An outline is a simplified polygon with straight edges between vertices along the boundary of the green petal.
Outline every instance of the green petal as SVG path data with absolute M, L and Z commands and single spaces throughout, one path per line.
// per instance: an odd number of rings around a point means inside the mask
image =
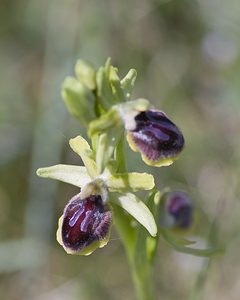
M 97 248 L 102 248 L 109 242 L 110 234 L 110 230 L 106 237 L 105 239 L 97 241 L 94 242 L 85 248 L 77 252 L 78 251 L 74 251 L 71 249 L 64 246 L 66 245 L 63 244 L 61 232 L 63 220 L 63 214 L 59 219 L 58 224 L 58 228 L 56 234 L 56 238 L 58 242 L 64 249 L 68 254 L 77 255 L 82 255 L 87 256 L 94 252 Z
M 92 151 L 88 143 L 83 137 L 79 136 L 69 140 L 69 142 L 70 146 L 74 152 L 76 152 L 81 158 L 87 170 L 89 175 L 93 178 L 97 176 L 97 169 L 95 161 L 91 158 L 93 154 L 92 155 Z
M 120 130 L 116 130 L 116 128 L 111 128 L 106 131 L 106 132 L 101 134 L 99 137 L 97 149 L 96 158 L 97 169 L 99 174 L 103 172 L 109 161 L 113 155 L 115 149 L 120 139 L 123 132 L 123 130 L 119 129 Z
M 189 242 L 181 240 L 178 240 L 169 230 L 165 229 L 161 229 L 160 234 L 161 232 L 161 235 L 167 243 L 173 247 L 176 251 L 197 256 L 204 257 L 209 257 L 221 254 L 225 253 L 224 252 L 224 248 L 220 247 L 216 247 L 207 249 L 200 249 L 188 247 L 184 246 L 184 245 L 192 243 L 194 242 Z
M 37 175 L 41 177 L 54 179 L 59 180 L 63 182 L 71 184 L 81 188 L 91 181 L 91 179 L 89 176 L 85 167 L 79 166 L 68 165 L 58 164 L 60 165 L 56 165 L 49 167 L 37 169 Z
M 107 179 L 107 185 L 108 187 L 111 192 L 122 191 L 131 189 L 133 191 L 146 190 L 150 190 L 154 187 L 155 183 L 154 182 L 154 178 L 151 174 L 145 173 L 138 173 L 134 172 L 132 173 L 127 173 L 110 175 Z
M 157 232 L 157 228 L 153 215 L 145 204 L 133 194 L 129 193 L 126 193 L 126 194 L 118 196 L 116 203 L 124 209 L 131 215 L 141 224 L 145 227 L 152 236 L 156 236 Z

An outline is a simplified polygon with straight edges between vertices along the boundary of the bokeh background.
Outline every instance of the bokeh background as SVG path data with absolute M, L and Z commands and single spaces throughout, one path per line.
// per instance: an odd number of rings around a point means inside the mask
M 109 55 L 122 76 L 132 67 L 139 71 L 134 96 L 148 98 L 159 108 L 165 111 L 172 120 L 179 125 L 185 135 L 186 147 L 179 160 L 169 168 L 153 169 L 158 188 L 184 189 L 190 194 L 197 212 L 195 229 L 190 233 L 203 246 L 216 243 L 227 245 L 225 255 L 209 260 L 176 253 L 160 240 L 154 279 L 157 287 L 157 299 L 168 300 L 227 300 L 238 300 L 240 296 L 240 270 L 239 266 L 240 226 L 239 182 L 240 140 L 240 2 L 219 0 L 132 0 L 126 1 L 100 0 L 1 0 L 0 5 L 0 235 L 0 300 L 59 300 L 134 299 L 134 293 L 129 269 L 121 243 L 115 230 L 108 246 L 86 258 L 67 255 L 55 240 L 57 221 L 67 201 L 77 192 L 75 187 L 39 178 L 34 174 L 38 167 L 59 163 L 80 164 L 79 158 L 69 150 L 68 139 L 78 134 L 85 134 L 83 128 L 67 113 L 60 96 L 61 83 L 66 76 L 72 74 L 76 60 L 80 58 L 89 60 L 97 67 L 103 64 Z M 129 151 L 129 170 L 147 170 L 137 155 Z

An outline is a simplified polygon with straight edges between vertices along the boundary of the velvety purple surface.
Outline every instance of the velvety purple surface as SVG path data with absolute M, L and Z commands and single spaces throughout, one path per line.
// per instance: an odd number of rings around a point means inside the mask
M 104 205 L 100 196 L 93 195 L 83 200 L 76 196 L 72 198 L 66 207 L 64 213 L 62 228 L 62 240 L 65 246 L 75 251 L 80 250 L 88 246 L 93 242 L 99 240 L 103 240 L 106 236 L 109 230 L 111 222 L 111 212 L 108 206 Z
M 163 112 L 155 110 L 150 110 L 143 112 L 139 113 L 135 118 L 136 124 L 136 129 L 130 132 L 133 140 L 136 146 L 149 160 L 156 161 L 162 158 L 174 157 L 178 155 L 183 148 L 184 144 L 184 138 L 181 132 L 177 126 L 172 122 L 168 118 Z
M 170 193 L 167 197 L 166 204 L 166 208 L 169 214 L 171 214 L 174 218 L 176 223 L 175 225 L 180 227 L 183 228 L 187 228 L 191 225 L 192 221 L 192 206 L 191 202 L 188 197 L 185 193 L 178 191 L 180 192 L 174 192 Z

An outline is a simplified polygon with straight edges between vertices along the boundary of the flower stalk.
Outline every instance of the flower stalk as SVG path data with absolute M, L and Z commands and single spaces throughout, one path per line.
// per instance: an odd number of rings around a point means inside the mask
M 132 219 L 125 215 L 123 210 L 118 207 L 114 207 L 115 213 L 115 224 L 120 236 L 128 258 L 129 264 L 131 271 L 137 299 L 140 300 L 154 300 L 155 298 L 154 292 L 153 269 L 153 264 L 148 261 L 146 253 L 146 234 L 143 229 L 139 227 L 136 230 L 131 224 Z M 116 153 L 116 157 L 117 161 L 121 162 L 120 166 L 122 172 L 126 172 L 125 147 L 125 140 L 121 138 L 121 141 L 118 145 Z

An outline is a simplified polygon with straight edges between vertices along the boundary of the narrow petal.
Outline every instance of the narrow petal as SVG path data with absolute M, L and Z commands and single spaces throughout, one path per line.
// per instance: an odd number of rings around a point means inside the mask
M 79 136 L 69 140 L 69 142 L 70 146 L 74 152 L 76 152 L 81 158 L 87 170 L 89 175 L 93 178 L 97 176 L 97 169 L 95 161 L 91 158 L 92 156 L 92 151 L 88 143 L 83 137 Z
M 109 191 L 114 192 L 122 190 L 123 191 L 129 189 L 133 191 L 146 190 L 151 190 L 154 186 L 154 178 L 151 174 L 145 173 L 140 173 L 134 172 L 132 173 L 127 173 L 110 175 L 107 179 L 107 185 L 109 189 Z
M 71 184 L 81 188 L 91 181 L 91 179 L 88 174 L 86 168 L 81 166 L 68 165 L 58 164 L 60 165 L 56 165 L 49 167 L 37 169 L 37 175 L 41 177 L 54 179 L 59 180 L 63 182 Z
M 141 224 L 145 227 L 152 236 L 156 236 L 157 232 L 157 228 L 153 215 L 145 204 L 133 194 L 129 193 L 123 195 L 119 195 L 117 198 L 116 203 L 124 209 L 131 215 Z

